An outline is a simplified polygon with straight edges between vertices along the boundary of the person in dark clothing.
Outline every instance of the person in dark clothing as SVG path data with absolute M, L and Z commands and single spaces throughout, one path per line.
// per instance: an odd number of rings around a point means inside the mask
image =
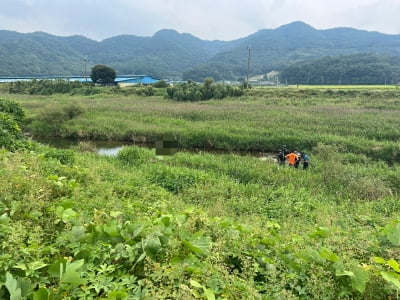
M 283 153 L 280 149 L 277 156 L 278 163 L 282 165 L 283 163 L 284 165 L 285 160 L 285 156 L 284 151 Z
M 296 168 L 298 168 L 300 163 L 301 153 L 299 152 L 295 149 L 293 152 L 298 156 L 298 158 L 295 163 L 294 166 Z
M 302 154 L 303 169 L 306 170 L 309 166 L 309 156 L 305 153 Z

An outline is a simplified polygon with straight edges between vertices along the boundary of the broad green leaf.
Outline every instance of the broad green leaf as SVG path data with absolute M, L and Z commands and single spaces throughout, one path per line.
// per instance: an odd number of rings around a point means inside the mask
M 71 271 L 66 271 L 63 276 L 61 282 L 64 283 L 68 283 L 77 286 L 82 285 L 86 283 L 86 280 L 82 278 L 78 272 L 70 270 Z
M 18 286 L 21 290 L 21 294 L 23 298 L 24 297 L 30 294 L 31 294 L 32 290 L 32 285 L 30 280 L 25 278 L 18 278 L 17 280 Z
M 398 262 L 393 259 L 391 259 L 387 261 L 387 264 L 395 271 L 399 273 L 400 273 L 400 267 Z
M 107 224 L 103 225 L 103 229 L 108 235 L 112 237 L 116 237 L 120 236 L 120 230 L 119 230 L 117 222 L 112 221 L 111 224 Z
M 395 286 L 397 290 L 400 290 L 400 282 L 399 275 L 393 272 L 389 272 L 383 271 L 380 273 L 383 278 L 387 281 L 391 283 Z
M 79 285 L 85 284 L 86 282 L 87 281 L 82 278 L 81 279 L 80 273 L 76 271 L 81 268 L 84 264 L 84 260 L 78 260 L 71 263 L 67 262 L 66 265 L 65 271 L 62 276 L 61 280 L 62 281 L 60 282 L 67 283 L 78 286 Z
M 110 216 L 114 218 L 118 218 L 119 216 L 123 215 L 123 213 L 119 211 L 112 211 L 111 213 L 110 211 Z
M 74 223 L 75 219 L 78 217 L 78 213 L 73 210 L 74 209 L 69 208 L 67 209 L 65 209 L 62 214 L 62 219 L 64 223 L 69 223 L 67 222 Z
M 123 227 L 120 231 L 120 234 L 123 239 L 127 241 L 136 239 L 142 232 L 143 226 L 135 223 L 131 224 L 132 223 L 125 223 Z
M 324 238 L 329 236 L 330 232 L 330 230 L 329 228 L 320 226 L 321 227 L 317 227 L 317 228 L 314 232 L 309 235 L 312 238 L 316 238 L 320 237 Z
M 361 293 L 363 293 L 369 280 L 369 273 L 365 270 L 359 267 L 357 267 L 354 273 L 356 275 L 352 277 L 351 276 L 352 287 Z
M 379 264 L 386 264 L 386 260 L 384 258 L 380 257 L 373 257 L 374 262 L 378 263 Z
M 106 299 L 115 300 L 120 300 L 127 299 L 129 296 L 130 295 L 125 292 L 121 291 L 113 291 L 108 294 L 108 298 Z
M 58 260 L 57 262 L 50 266 L 48 271 L 50 275 L 56 278 L 60 278 L 60 282 L 74 285 L 78 286 L 87 282 L 81 278 L 80 273 L 77 271 L 85 264 L 83 259 L 71 262 L 65 260 Z
M 188 219 L 188 215 L 186 214 L 180 214 L 176 216 L 176 220 L 179 225 L 183 225 L 187 220 Z
M 49 265 L 41 261 L 34 261 L 28 264 L 29 265 L 29 269 L 34 270 L 38 270 L 43 268 Z
M 71 242 L 72 241 L 80 241 L 84 236 L 85 238 L 85 227 L 83 226 L 73 226 L 70 231 L 68 236 Z
M 22 262 L 20 262 L 13 266 L 14 269 L 19 269 L 24 271 L 28 269 L 28 267 L 26 263 Z
M 198 288 L 203 288 L 203 286 L 198 282 L 192 279 L 191 278 L 190 283 L 191 285 Z
M 215 296 L 214 292 L 210 289 L 206 288 L 203 288 L 205 296 L 206 296 L 207 300 L 215 300 Z
M 321 248 L 320 254 L 319 252 L 320 257 L 332 262 L 334 262 L 339 261 L 339 257 L 334 253 L 331 250 L 324 248 L 322 250 Z
M 49 266 L 48 271 L 49 275 L 55 278 L 57 278 L 59 279 L 62 275 L 64 268 L 65 270 L 66 260 L 64 259 L 60 259 L 56 261 L 56 262 Z
M 8 271 L 6 274 L 6 279 L 5 286 L 7 289 L 10 295 L 10 300 L 18 300 L 22 299 L 22 292 L 20 287 L 18 287 L 18 283 L 16 279 L 13 278 L 12 273 L 11 275 Z
M 5 225 L 9 225 L 10 219 L 7 215 L 6 213 L 5 213 L 1 215 L 0 218 L 0 224 Z
M 334 275 L 339 276 L 346 276 L 353 277 L 355 276 L 354 272 L 350 271 L 343 271 L 339 272 L 335 272 L 337 273 Z
M 76 271 L 81 268 L 84 264 L 84 260 L 82 258 L 81 260 L 77 260 L 72 262 L 71 263 L 67 262 L 66 267 L 66 271 L 71 270 Z
M 161 218 L 161 222 L 165 227 L 169 227 L 171 224 L 171 217 L 169 216 L 164 216 Z
M 62 218 L 62 215 L 65 209 L 65 208 L 61 206 L 57 206 L 56 209 L 56 215 L 60 218 Z
M 349 276 L 353 288 L 361 293 L 363 293 L 369 280 L 369 276 L 368 272 L 363 269 L 359 267 L 358 267 L 353 271 L 346 271 L 338 272 L 337 271 L 336 276 Z
M 203 256 L 208 255 L 208 252 L 211 246 L 211 238 L 209 237 L 199 236 L 189 241 L 183 240 L 182 243 L 190 250 L 196 254 L 199 255 Z
M 41 288 L 39 289 L 35 292 L 33 294 L 33 300 L 48 300 L 49 298 L 49 294 L 46 288 Z
M 156 256 L 162 248 L 162 246 L 159 238 L 157 237 L 152 237 L 154 238 L 147 239 L 145 242 L 144 250 L 147 256 L 148 256 L 152 259 L 155 259 L 156 257 Z
M 385 229 L 387 239 L 391 242 L 393 246 L 400 246 L 400 222 L 398 222 L 396 223 L 387 225 Z

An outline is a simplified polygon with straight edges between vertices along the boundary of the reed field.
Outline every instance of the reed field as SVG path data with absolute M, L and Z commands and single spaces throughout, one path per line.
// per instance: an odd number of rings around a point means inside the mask
M 57 149 L 33 143 L 15 150 L 0 149 L 0 298 L 25 299 L 387 299 L 398 299 L 400 290 L 400 125 L 400 91 L 396 88 L 253 88 L 240 97 L 196 102 L 178 102 L 159 96 L 145 96 L 104 93 L 87 96 L 58 95 L 44 96 L 2 94 L 0 98 L 13 101 L 24 109 L 27 119 L 20 126 L 35 136 L 78 138 L 81 142 L 74 149 Z M 134 142 L 152 142 L 159 139 L 173 139 L 183 148 L 202 148 L 197 152 L 179 151 L 173 156 L 156 156 L 154 149 L 126 145 L 116 156 L 102 156 L 93 151 L 91 140 L 108 140 Z M 283 145 L 307 152 L 310 157 L 310 168 L 305 170 L 277 164 L 271 156 L 263 159 L 250 152 L 276 153 Z M 219 154 L 212 152 L 219 149 L 228 150 Z M 245 150 L 236 155 L 233 150 Z

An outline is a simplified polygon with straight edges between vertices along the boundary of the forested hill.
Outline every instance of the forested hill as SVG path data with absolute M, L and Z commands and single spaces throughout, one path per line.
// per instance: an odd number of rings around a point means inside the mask
M 229 47 L 228 42 L 216 41 L 203 41 L 189 34 L 180 34 L 173 30 L 161 30 L 152 37 L 140 37 L 129 35 L 121 35 L 98 42 L 81 36 L 60 37 L 41 32 L 37 32 L 25 34 L 8 31 L 0 31 L 0 76 L 63 75 L 78 75 L 84 73 L 84 57 L 90 59 L 88 69 L 95 64 L 106 64 L 116 69 L 119 74 L 147 74 L 162 77 L 181 77 L 182 72 L 196 65 L 206 62 L 218 52 Z
M 90 59 L 88 70 L 95 64 L 106 64 L 116 69 L 119 74 L 136 74 L 143 73 L 162 78 L 178 78 L 200 80 L 206 77 L 212 77 L 216 80 L 245 78 L 247 71 L 247 61 L 250 53 L 250 75 L 264 74 L 273 70 L 281 71 L 294 64 L 329 56 L 332 57 L 362 53 L 389 56 L 400 56 L 400 35 L 390 35 L 347 28 L 338 28 L 326 30 L 318 30 L 302 22 L 295 22 L 275 29 L 265 29 L 243 38 L 231 41 L 206 41 L 186 33 L 182 34 L 170 29 L 161 30 L 151 37 L 141 37 L 130 35 L 122 35 L 100 41 L 91 40 L 82 36 L 60 37 L 41 32 L 23 34 L 9 31 L 0 31 L 0 76 L 65 75 L 78 75 L 84 73 L 84 57 Z
M 400 61 L 399 57 L 370 54 L 353 54 L 334 57 L 325 57 L 317 59 L 305 61 L 293 64 L 282 71 L 280 75 L 280 80 L 289 84 L 303 84 L 322 85 L 327 84 L 332 85 L 339 84 L 350 84 L 354 85 L 361 84 L 400 84 Z
M 247 71 L 248 48 L 250 48 L 250 75 L 256 75 L 265 74 L 273 70 L 281 71 L 295 63 L 307 61 L 329 56 L 337 56 L 361 53 L 394 56 L 400 56 L 400 35 L 390 35 L 347 28 L 338 28 L 326 30 L 318 30 L 302 22 L 295 22 L 273 30 L 269 29 L 261 30 L 243 39 L 235 41 L 236 45 L 229 51 L 222 52 L 218 54 L 205 64 L 196 67 L 184 73 L 184 79 L 202 77 L 211 73 L 215 79 L 240 75 L 244 77 Z

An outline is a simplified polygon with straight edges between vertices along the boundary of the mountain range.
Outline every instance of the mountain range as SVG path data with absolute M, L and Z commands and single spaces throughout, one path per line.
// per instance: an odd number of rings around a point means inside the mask
M 82 36 L 61 37 L 42 32 L 24 33 L 0 30 L 0 76 L 81 75 L 85 74 L 85 58 L 87 63 L 87 73 L 95 64 L 105 64 L 115 69 L 118 74 L 146 74 L 160 78 L 201 80 L 206 77 L 212 77 L 216 80 L 245 78 L 248 72 L 252 75 L 264 74 L 274 71 L 282 71 L 296 64 L 328 57 L 336 57 L 360 54 L 396 57 L 400 55 L 400 35 L 392 35 L 349 28 L 336 28 L 325 30 L 319 30 L 302 22 L 295 22 L 273 29 L 264 29 L 246 37 L 230 41 L 213 41 L 203 40 L 187 33 L 180 33 L 171 29 L 160 30 L 151 37 L 140 37 L 132 35 L 122 35 L 99 41 L 92 40 Z

